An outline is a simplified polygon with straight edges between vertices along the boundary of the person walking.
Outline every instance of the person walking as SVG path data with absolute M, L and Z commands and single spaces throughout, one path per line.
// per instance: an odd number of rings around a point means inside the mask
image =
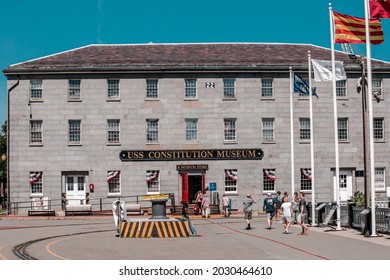
M 297 192 L 294 192 L 294 196 L 291 202 L 292 203 L 293 213 L 293 223 L 296 224 L 297 224 L 299 211 L 299 202 L 300 200 Z
M 200 236 L 196 230 L 196 229 L 193 224 L 189 216 L 188 205 L 188 203 L 187 202 L 183 202 L 182 211 L 182 218 L 183 220 L 188 222 L 189 227 L 192 234 L 192 236 Z
M 243 209 L 244 215 L 247 225 L 246 230 L 250 230 L 251 229 L 251 225 L 252 213 L 252 206 L 254 203 L 258 203 L 252 197 L 252 195 L 248 193 L 246 199 L 244 199 L 243 203 L 244 207 Z
M 288 196 L 285 196 L 284 198 L 284 202 L 282 203 L 281 208 L 283 214 L 283 218 L 284 234 L 290 234 L 289 229 L 291 225 L 292 221 L 292 214 L 293 212 L 291 203 L 289 200 Z
M 275 214 L 275 208 L 276 210 L 275 203 L 275 198 L 272 198 L 272 197 L 271 193 L 268 193 L 266 198 L 264 200 L 263 207 L 263 211 L 265 211 L 267 217 L 267 221 L 268 225 L 267 229 L 272 229 L 272 226 L 273 218 Z
M 281 192 L 279 191 L 277 191 L 277 194 L 275 198 L 275 207 L 276 205 L 275 214 L 275 220 L 278 221 L 280 220 L 281 205 L 282 203 Z
M 207 195 L 205 194 L 203 194 L 202 199 L 201 206 L 202 212 L 202 216 L 205 218 L 209 218 L 210 216 L 210 201 Z
M 224 214 L 225 218 L 229 217 L 230 216 L 229 209 L 229 205 L 230 199 L 225 195 L 227 194 L 223 194 L 223 196 L 222 201 Z
M 298 234 L 301 235 L 307 235 L 308 228 L 306 224 L 305 225 L 305 221 L 307 217 L 307 211 L 306 207 L 307 203 L 305 197 L 305 193 L 301 192 L 300 191 L 299 198 L 300 198 L 299 207 L 298 224 L 301 226 L 302 230 L 302 232 Z
M 198 191 L 197 194 L 195 201 L 195 203 L 196 203 L 198 207 L 197 208 L 196 214 L 199 214 L 201 212 L 202 198 L 202 192 L 200 191 Z

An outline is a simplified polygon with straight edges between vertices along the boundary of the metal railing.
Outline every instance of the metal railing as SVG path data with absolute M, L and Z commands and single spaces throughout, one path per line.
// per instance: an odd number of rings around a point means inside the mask
M 37 200 L 19 201 L 13 201 L 7 205 L 9 214 L 14 215 L 26 214 L 30 210 L 46 210 L 65 211 L 65 205 L 69 204 L 70 200 L 64 199 L 52 199 L 48 198 L 44 200 L 44 203 L 37 203 Z M 102 197 L 92 198 L 88 197 L 82 200 L 77 200 L 82 204 L 91 204 L 93 212 L 110 211 L 112 210 L 112 203 L 117 200 L 125 201 L 125 204 L 140 204 L 142 208 L 151 208 L 151 202 L 145 199 L 146 195 L 134 195 L 132 196 Z M 168 195 L 167 207 L 171 207 L 175 208 L 175 198 L 174 193 L 167 193 L 161 195 Z

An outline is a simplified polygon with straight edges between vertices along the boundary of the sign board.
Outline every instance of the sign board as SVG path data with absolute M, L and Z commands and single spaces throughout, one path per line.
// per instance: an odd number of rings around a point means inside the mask
M 163 199 L 168 199 L 169 197 L 169 195 L 167 194 L 156 194 L 152 195 L 145 195 L 143 198 L 143 200 L 148 200 Z
M 210 182 L 209 185 L 209 190 L 212 191 L 216 191 L 216 182 Z

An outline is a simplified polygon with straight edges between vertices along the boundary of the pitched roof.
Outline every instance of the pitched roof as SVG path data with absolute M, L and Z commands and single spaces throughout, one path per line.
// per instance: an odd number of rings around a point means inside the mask
M 331 50 L 325 48 L 307 44 L 243 43 L 205 43 L 183 44 L 151 44 L 107 45 L 90 45 L 83 47 L 9 66 L 3 73 L 7 74 L 20 72 L 75 71 L 139 70 L 162 69 L 166 70 L 181 69 L 216 69 L 244 69 L 248 70 L 275 67 L 281 68 L 296 67 L 307 67 L 309 50 L 312 58 L 324 60 L 331 60 Z M 336 52 L 336 60 L 343 61 L 346 67 L 359 68 L 358 64 L 353 62 L 346 53 Z M 372 66 L 390 69 L 390 63 L 374 60 Z

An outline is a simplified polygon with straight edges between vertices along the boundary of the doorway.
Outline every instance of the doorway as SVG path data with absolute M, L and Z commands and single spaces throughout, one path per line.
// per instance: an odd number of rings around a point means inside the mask
M 194 173 L 188 172 L 190 173 L 183 173 L 179 175 L 181 175 L 182 189 L 182 201 L 186 201 L 191 204 L 195 203 L 197 192 L 200 191 L 203 193 L 205 192 L 205 174 L 203 173 Z
M 79 175 L 75 176 L 71 176 L 70 175 L 66 176 L 66 200 L 69 205 L 76 205 L 85 204 L 86 197 L 85 180 L 85 176 Z
M 339 197 L 341 202 L 345 202 L 349 199 L 350 199 L 353 194 L 353 180 L 352 174 L 353 174 L 352 170 L 342 170 L 342 168 L 339 172 L 339 179 L 340 177 L 339 186 Z M 334 188 L 334 200 L 337 201 L 336 186 L 336 180 L 335 171 L 333 176 Z

